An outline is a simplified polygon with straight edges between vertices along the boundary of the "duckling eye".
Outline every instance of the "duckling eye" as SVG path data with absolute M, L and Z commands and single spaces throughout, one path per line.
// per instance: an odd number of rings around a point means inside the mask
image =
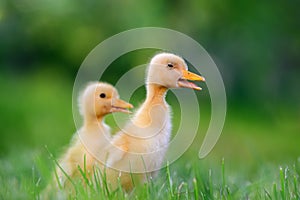
M 99 96 L 101 97 L 99 98 L 105 98 L 106 96 L 106 94 L 105 93 L 101 93 Z
M 174 67 L 172 63 L 168 63 L 167 66 L 171 68 L 173 68 Z

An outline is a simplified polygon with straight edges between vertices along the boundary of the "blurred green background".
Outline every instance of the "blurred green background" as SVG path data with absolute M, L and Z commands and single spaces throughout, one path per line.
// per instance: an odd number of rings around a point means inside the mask
M 195 39 L 205 48 L 215 61 L 223 77 L 227 93 L 228 109 L 224 130 L 212 153 L 205 159 L 218 160 L 223 156 L 229 163 L 257 165 L 262 162 L 280 163 L 285 162 L 292 162 L 300 156 L 300 14 L 299 9 L 300 1 L 288 0 L 270 1 L 208 1 L 198 0 L 180 1 L 176 0 L 160 1 L 140 1 L 126 0 L 122 1 L 38 0 L 0 0 L 0 120 L 1 124 L 0 157 L 4 158 L 14 153 L 36 151 L 43 151 L 45 145 L 55 153 L 59 152 L 69 141 L 76 129 L 72 117 L 72 89 L 77 71 L 85 57 L 98 43 L 119 32 L 138 27 L 152 26 L 170 28 L 184 33 Z M 129 68 L 146 63 L 157 50 L 146 49 L 129 53 L 116 60 L 106 72 L 104 80 L 114 84 Z M 196 140 L 185 156 L 197 157 L 198 149 L 210 119 L 210 102 L 208 93 L 205 87 L 203 91 L 197 94 L 201 103 L 202 117 L 201 126 Z M 173 107 L 176 117 L 178 103 L 170 91 L 167 99 Z M 135 95 L 137 100 L 132 102 L 137 106 L 143 99 L 144 92 L 142 87 Z

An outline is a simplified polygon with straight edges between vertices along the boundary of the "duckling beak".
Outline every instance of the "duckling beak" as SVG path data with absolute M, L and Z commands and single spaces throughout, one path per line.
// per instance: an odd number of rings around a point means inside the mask
M 112 107 L 110 111 L 113 112 L 118 112 L 129 113 L 133 113 L 127 109 L 129 109 L 133 108 L 133 105 L 120 99 L 115 99 L 112 104 Z
M 178 81 L 178 86 L 180 87 L 189 88 L 197 90 L 202 90 L 202 88 L 197 86 L 197 85 L 191 82 L 186 81 L 188 80 L 195 81 L 205 81 L 205 78 L 201 76 L 191 72 L 187 70 L 182 70 L 182 76 Z

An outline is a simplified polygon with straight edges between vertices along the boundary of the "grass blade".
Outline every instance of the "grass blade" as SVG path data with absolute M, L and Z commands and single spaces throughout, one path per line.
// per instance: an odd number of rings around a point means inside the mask
M 89 187 L 90 183 L 90 182 L 87 176 L 86 177 L 86 173 L 85 173 L 83 169 L 82 171 L 82 168 L 78 165 L 77 167 L 84 180 L 84 181 Z
M 222 169 L 222 186 L 224 192 L 225 190 L 226 185 L 225 172 L 225 160 L 223 157 L 221 165 Z
M 199 195 L 198 186 L 197 179 L 195 178 L 193 178 L 194 193 L 194 195 L 195 199 L 199 199 Z
M 46 145 L 45 147 L 51 159 L 62 172 L 70 182 L 72 185 L 75 191 L 75 192 L 77 196 L 78 192 L 76 185 L 72 179 L 65 171 L 60 165 L 53 155 L 49 150 Z
M 280 193 L 283 200 L 287 199 L 285 197 L 285 179 L 284 172 L 281 166 L 280 168 L 280 178 L 281 188 Z
M 174 195 L 173 190 L 172 178 L 171 178 L 169 166 L 169 162 L 167 162 L 167 168 L 166 166 L 167 173 L 167 177 L 169 189 L 171 197 L 173 198 Z
M 277 200 L 278 200 L 278 195 L 277 186 L 275 182 L 273 185 L 273 191 L 274 199 Z
M 212 200 L 213 198 L 213 190 L 212 175 L 212 171 L 210 168 L 208 174 L 208 179 L 209 191 L 209 195 Z

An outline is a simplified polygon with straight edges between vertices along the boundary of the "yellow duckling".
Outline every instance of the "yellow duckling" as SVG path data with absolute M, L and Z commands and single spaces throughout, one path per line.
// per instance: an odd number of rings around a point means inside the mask
M 120 112 L 129 113 L 128 108 L 134 108 L 131 104 L 119 99 L 119 95 L 116 89 L 110 84 L 98 82 L 93 82 L 86 87 L 79 99 L 80 105 L 79 103 L 81 114 L 83 115 L 84 121 L 83 125 L 74 136 L 70 146 L 62 157 L 59 162 L 60 166 L 56 169 L 58 176 L 61 185 L 65 186 L 65 182 L 67 178 L 64 173 L 60 168 L 60 167 L 64 170 L 66 174 L 72 178 L 77 177 L 80 173 L 77 166 L 80 166 L 82 170 L 85 167 L 87 174 L 91 174 L 93 171 L 93 167 L 96 163 L 96 160 L 93 154 L 97 150 L 103 148 L 106 143 L 110 140 L 110 129 L 104 122 L 105 115 L 114 112 Z
M 97 156 L 103 160 L 105 156 L 107 180 L 113 190 L 116 188 L 119 180 L 124 189 L 128 190 L 132 188 L 134 184 L 131 172 L 136 174 L 135 176 L 137 181 L 145 180 L 146 172 L 151 172 L 157 170 L 161 167 L 170 139 L 172 126 L 171 121 L 171 113 L 170 108 L 165 99 L 166 92 L 170 88 L 189 88 L 197 90 L 202 90 L 193 83 L 186 80 L 199 81 L 206 81 L 203 77 L 188 71 L 187 65 L 183 59 L 176 55 L 168 53 L 162 53 L 153 57 L 148 67 L 146 83 L 147 94 L 145 102 L 141 106 L 134 115 L 130 122 L 119 132 L 113 138 L 111 144 L 107 146 L 105 150 Z M 104 156 L 103 152 L 107 153 Z

